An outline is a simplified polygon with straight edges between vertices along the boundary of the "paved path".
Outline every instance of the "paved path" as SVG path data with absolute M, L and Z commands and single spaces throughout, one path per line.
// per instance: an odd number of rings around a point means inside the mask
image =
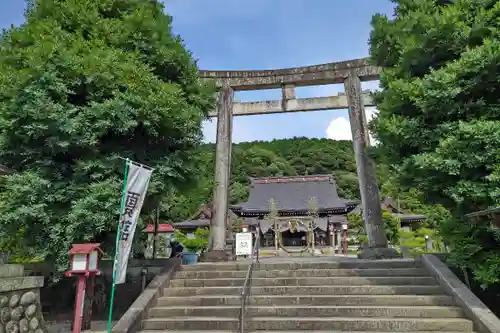
M 275 256 L 268 256 L 260 257 L 259 260 L 262 263 L 312 263 L 321 263 L 353 261 L 360 262 L 370 262 L 379 261 L 383 262 L 398 261 L 405 261 L 412 262 L 415 260 L 412 258 L 384 259 L 368 260 L 370 259 L 358 259 L 356 255 L 334 255 L 336 256 L 328 255 L 321 255 L 313 256 L 307 255 L 309 256 L 289 256 L 285 257 Z M 203 262 L 197 264 L 202 265 L 223 265 L 228 263 L 226 262 L 214 263 L 212 262 Z M 243 264 L 250 262 L 250 259 L 242 258 L 236 261 Z
M 46 324 L 48 333 L 71 333 L 71 321 L 46 321 Z M 92 321 L 91 325 L 92 329 L 91 331 L 83 331 L 83 333 L 107 333 L 107 321 Z M 117 323 L 113 322 L 113 325 Z

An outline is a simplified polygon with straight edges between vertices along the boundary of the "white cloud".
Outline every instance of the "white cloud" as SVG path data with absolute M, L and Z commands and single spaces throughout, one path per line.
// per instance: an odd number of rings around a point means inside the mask
M 349 122 L 346 118 L 342 117 L 339 117 L 332 119 L 328 126 L 326 130 L 326 134 L 329 139 L 336 140 L 352 140 L 352 135 Z
M 326 130 L 326 134 L 327 138 L 334 140 L 352 140 L 352 134 L 349 121 L 348 119 L 340 116 L 335 118 L 331 120 Z M 376 108 L 370 107 L 365 109 L 366 116 L 369 123 L 377 113 L 378 111 Z M 373 138 L 370 135 L 370 140 L 373 144 L 374 142 Z

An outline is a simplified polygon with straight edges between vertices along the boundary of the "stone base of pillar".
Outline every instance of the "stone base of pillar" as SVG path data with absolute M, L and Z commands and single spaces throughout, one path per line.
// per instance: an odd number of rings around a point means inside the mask
M 396 249 L 390 248 L 372 248 L 366 247 L 358 254 L 358 258 L 361 259 L 390 259 L 401 258 L 402 256 L 398 253 Z
M 200 257 L 200 261 L 203 262 L 225 262 L 229 261 L 230 257 L 228 253 L 226 251 L 222 250 L 213 250 L 215 251 L 210 251 L 203 253 Z

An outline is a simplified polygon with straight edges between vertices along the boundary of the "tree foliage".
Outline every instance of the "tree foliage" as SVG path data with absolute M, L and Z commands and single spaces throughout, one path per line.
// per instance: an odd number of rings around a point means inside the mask
M 382 219 L 384 224 L 384 228 L 388 242 L 392 245 L 399 245 L 400 236 L 400 224 L 398 220 L 389 212 L 386 210 L 382 210 Z M 356 244 L 359 245 L 367 243 L 368 239 L 366 233 L 362 214 L 352 212 L 347 215 L 349 223 L 349 227 L 355 234 Z
M 248 194 L 249 177 L 285 176 L 290 175 L 313 174 L 332 174 L 335 180 L 339 196 L 346 199 L 360 199 L 352 142 L 348 141 L 336 141 L 325 139 L 292 138 L 267 142 L 259 141 L 234 144 L 232 149 L 233 155 L 231 170 L 230 203 L 240 203 L 246 201 Z M 172 221 L 178 221 L 190 218 L 200 204 L 211 202 L 213 190 L 214 167 L 215 157 L 213 144 L 206 144 L 201 149 L 200 158 L 203 162 L 199 165 L 198 184 L 189 191 L 179 191 L 164 202 L 162 218 Z M 443 207 L 439 205 L 427 205 L 423 203 L 424 196 L 417 190 L 402 191 L 398 184 L 397 180 L 387 167 L 378 164 L 378 177 L 382 195 L 397 198 L 402 210 L 413 213 L 424 214 L 429 218 L 421 226 L 433 228 L 449 219 L 449 212 Z M 399 224 L 389 213 L 385 211 L 384 219 L 388 236 L 391 243 L 397 244 Z M 360 235 L 363 235 L 361 215 L 358 219 L 350 222 L 359 225 Z
M 351 141 L 336 141 L 324 139 L 293 138 L 269 141 L 244 142 L 233 145 L 232 154 L 230 194 L 230 204 L 245 202 L 248 196 L 248 185 L 251 177 L 283 176 L 313 174 L 332 174 L 336 182 L 340 196 L 347 199 L 354 199 L 359 198 L 359 190 L 356 173 L 356 168 Z M 163 202 L 162 217 L 172 221 L 177 221 L 188 218 L 194 213 L 200 204 L 211 202 L 214 182 L 215 144 L 207 144 L 200 148 L 197 172 L 197 184 L 188 191 L 178 191 Z
M 210 230 L 207 228 L 198 228 L 192 235 L 192 237 L 188 237 L 186 234 L 179 230 L 176 230 L 174 234 L 174 239 L 180 243 L 184 247 L 185 251 L 192 253 L 197 253 L 207 248 L 209 242 L 209 238 Z
M 195 156 L 192 150 L 198 147 L 201 139 L 201 122 L 213 105 L 213 89 L 201 83 L 198 77 L 196 63 L 185 49 L 180 38 L 172 34 L 170 17 L 165 14 L 159 0 L 39 0 L 32 3 L 26 15 L 26 23 L 19 27 L 4 31 L 0 39 L 0 161 L 16 172 L 7 178 L 0 192 L 0 238 L 23 230 L 25 245 L 61 261 L 72 243 L 78 241 L 97 241 L 116 228 L 124 162 L 119 157 L 127 157 L 155 168 L 145 207 L 146 211 L 180 184 L 187 184 L 194 174 Z
M 382 15 L 374 16 L 370 44 L 370 53 L 375 64 L 382 67 L 381 82 L 382 91 L 374 95 L 380 114 L 370 125 L 379 144 L 377 148 L 379 160 L 389 166 L 398 177 L 398 184 L 425 194 L 425 201 L 433 203 L 441 203 L 457 216 L 500 204 L 500 33 L 500 2 L 493 0 L 463 0 L 447 1 L 425 0 L 416 1 L 396 0 L 395 17 L 390 19 Z M 453 247 L 456 263 L 473 269 L 478 279 L 485 283 L 499 282 L 500 270 L 500 242 L 492 247 L 478 234 L 479 230 L 465 221 L 455 219 L 440 225 L 447 238 L 454 241 Z M 483 233 L 490 234 L 487 238 L 492 239 L 491 234 L 482 226 Z

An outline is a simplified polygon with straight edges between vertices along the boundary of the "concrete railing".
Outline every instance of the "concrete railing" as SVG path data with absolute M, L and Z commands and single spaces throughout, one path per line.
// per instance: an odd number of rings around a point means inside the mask
M 420 260 L 425 268 L 433 275 L 444 290 L 448 295 L 452 296 L 456 304 L 461 307 L 469 319 L 473 321 L 475 327 L 475 331 L 479 333 L 500 333 L 500 319 L 460 280 L 437 256 L 430 254 L 425 254 L 418 257 L 417 260 Z
M 146 288 L 125 313 L 115 326 L 111 330 L 112 333 L 134 333 L 140 331 L 142 319 L 145 319 L 150 308 L 155 305 L 156 299 L 162 296 L 164 290 L 169 284 L 175 273 L 179 268 L 182 261 L 182 257 L 177 257 L 169 260 L 175 261 L 171 265 L 153 279 Z

